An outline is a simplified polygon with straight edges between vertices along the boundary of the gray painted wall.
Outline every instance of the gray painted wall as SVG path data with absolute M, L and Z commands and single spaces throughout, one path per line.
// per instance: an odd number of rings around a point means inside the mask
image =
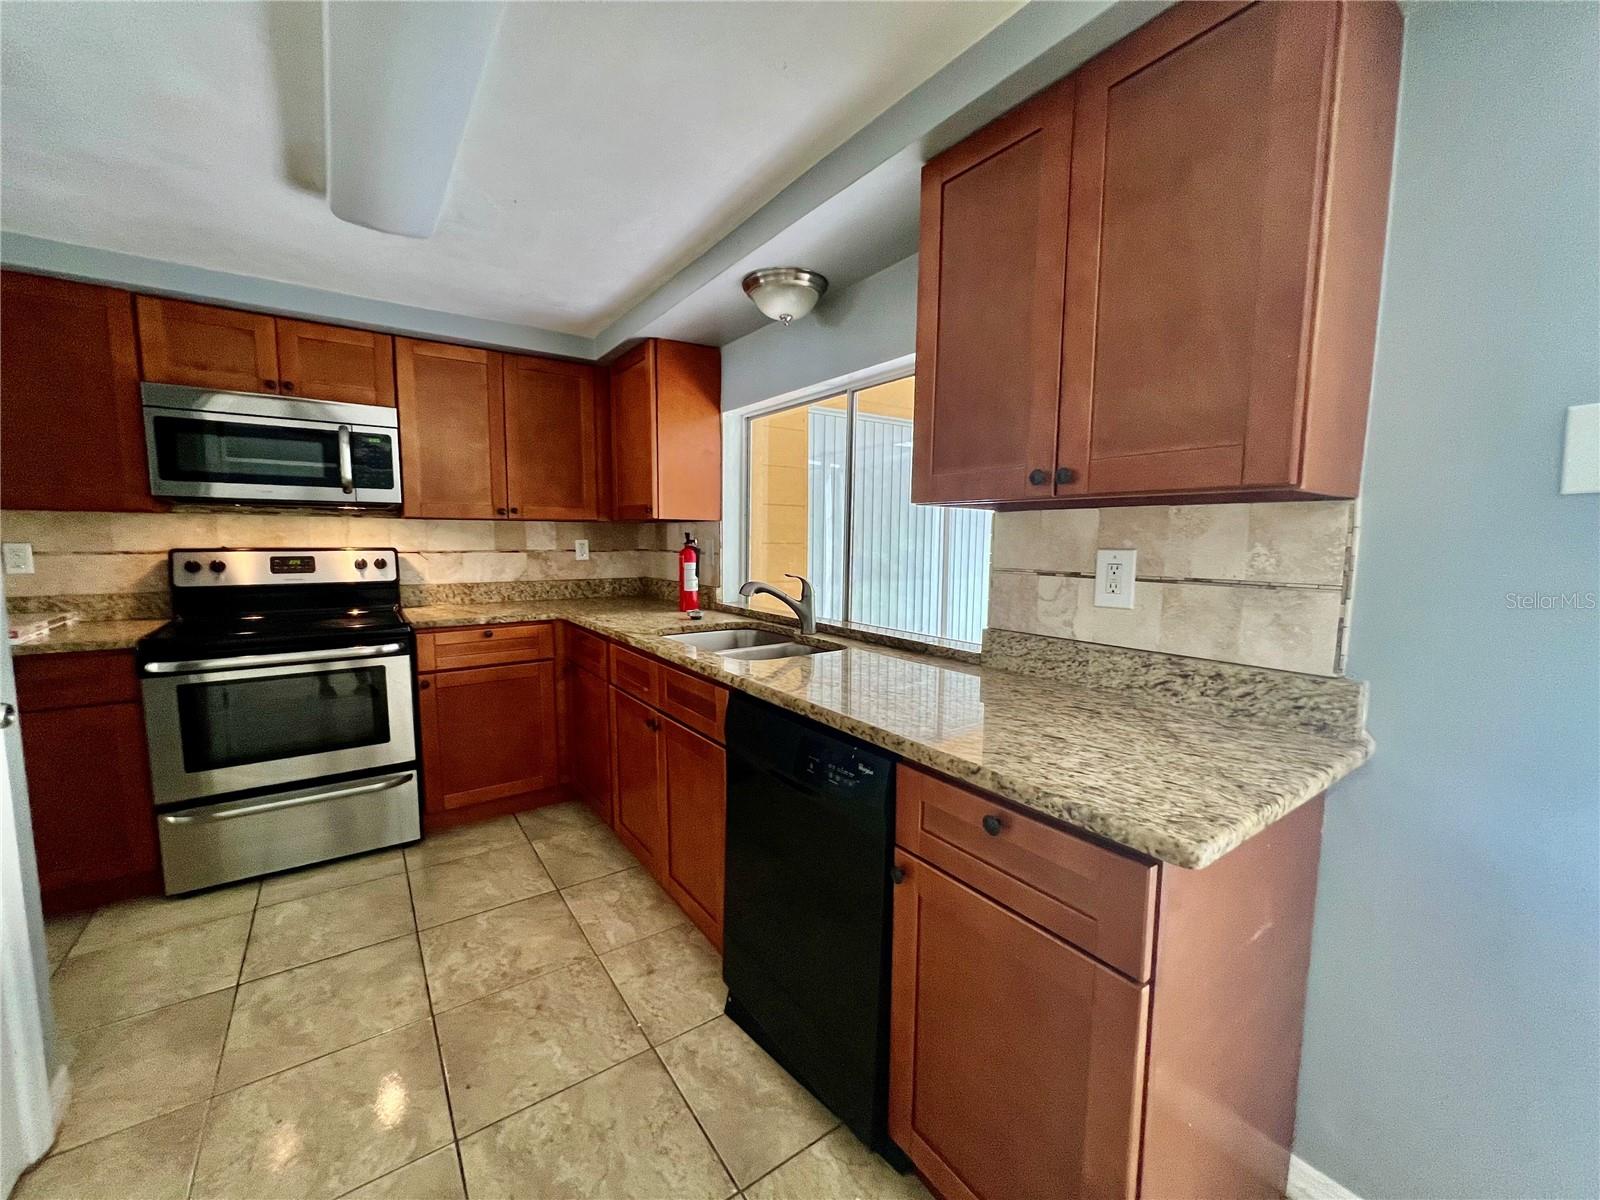
M 1408 8 L 1396 170 L 1365 479 L 1348 672 L 1370 682 L 1375 759 L 1335 790 L 1326 817 L 1296 1151 L 1362 1197 L 1595 1196 L 1600 1190 L 1597 1048 L 1600 984 L 1600 795 L 1600 613 L 1508 608 L 1507 592 L 1593 593 L 1600 575 L 1600 501 L 1556 494 L 1564 407 L 1597 399 L 1600 136 L 1600 30 L 1593 4 L 1420 4 Z
M 884 363 L 915 351 L 917 258 L 913 255 L 851 286 L 825 296 L 810 316 L 788 328 L 771 323 L 722 347 L 722 408 L 729 411 Z

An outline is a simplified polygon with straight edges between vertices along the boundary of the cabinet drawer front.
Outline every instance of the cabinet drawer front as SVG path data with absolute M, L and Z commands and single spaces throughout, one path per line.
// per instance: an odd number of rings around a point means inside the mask
M 419 658 L 432 661 L 434 669 L 440 670 L 542 660 L 554 657 L 554 635 L 550 623 L 521 625 L 488 626 L 419 634 Z M 428 649 L 420 649 L 425 641 Z
M 21 656 L 15 662 L 19 707 L 23 713 L 102 704 L 139 702 L 139 688 L 132 653 L 113 651 Z
M 656 661 L 613 644 L 610 648 L 610 681 L 616 687 L 653 705 L 659 705 L 660 683 L 660 666 Z
M 982 795 L 901 764 L 898 775 L 897 842 L 903 848 L 931 862 L 1138 981 L 1150 978 L 1153 918 L 1157 871 L 1155 865 L 1125 856 L 1020 813 Z
M 719 742 L 724 741 L 724 724 L 727 701 L 727 689 L 706 679 L 662 665 L 659 669 L 659 709 L 682 724 Z
M 568 623 L 564 629 L 566 656 L 572 664 L 604 679 L 607 677 L 607 642 L 602 638 Z

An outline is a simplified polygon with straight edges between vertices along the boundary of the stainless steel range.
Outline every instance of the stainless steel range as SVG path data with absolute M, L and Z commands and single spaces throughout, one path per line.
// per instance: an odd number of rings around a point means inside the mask
M 413 686 L 414 635 L 400 614 L 396 551 L 380 549 L 174 550 L 169 561 L 174 619 L 137 645 L 165 887 L 170 895 L 414 840 L 421 834 Z

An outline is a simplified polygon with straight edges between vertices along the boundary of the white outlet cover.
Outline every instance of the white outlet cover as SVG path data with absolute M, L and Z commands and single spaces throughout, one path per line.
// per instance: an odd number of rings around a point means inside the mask
M 1133 609 L 1134 601 L 1137 550 L 1129 549 L 1102 549 L 1097 551 L 1094 602 L 1097 607 Z
M 1565 439 L 1560 494 L 1590 494 L 1600 492 L 1600 403 L 1569 406 L 1566 412 Z
M 9 574 L 35 574 L 35 568 L 31 543 L 3 543 L 3 551 L 4 573 Z
M 574 546 L 575 559 L 578 561 L 586 561 L 590 558 L 589 545 L 589 541 L 586 539 L 575 539 Z

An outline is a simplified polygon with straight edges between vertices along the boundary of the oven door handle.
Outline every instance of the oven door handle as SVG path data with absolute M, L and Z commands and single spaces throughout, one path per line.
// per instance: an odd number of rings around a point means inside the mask
M 142 671 L 149 675 L 167 675 L 263 666 L 288 665 L 398 654 L 405 650 L 403 643 L 386 643 L 373 646 L 362 646 L 272 654 L 246 655 L 217 659 L 146 663 Z
M 411 772 L 357 785 L 318 791 L 264 801 L 258 804 L 181 813 L 161 816 L 161 821 L 170 825 L 182 825 L 223 821 L 293 808 L 340 798 L 386 791 L 403 785 L 414 777 Z
M 338 461 L 342 491 L 347 494 L 353 494 L 355 490 L 353 474 L 353 467 L 351 445 L 351 426 L 343 424 L 338 426 Z

